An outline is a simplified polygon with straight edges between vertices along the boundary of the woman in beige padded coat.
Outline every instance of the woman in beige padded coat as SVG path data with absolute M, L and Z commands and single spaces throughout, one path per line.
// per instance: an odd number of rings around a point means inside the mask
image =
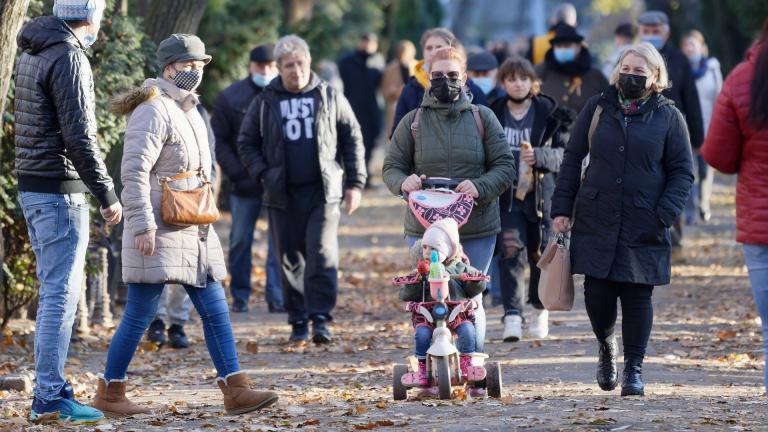
M 207 346 L 218 375 L 217 382 L 224 396 L 225 411 L 229 414 L 240 414 L 270 405 L 278 399 L 274 393 L 251 391 L 247 376 L 240 370 L 225 295 L 220 282 L 226 275 L 223 253 L 218 236 L 211 225 L 173 226 L 164 224 L 161 217 L 162 178 L 188 171 L 201 170 L 204 178 L 210 178 L 211 156 L 206 127 L 196 107 L 200 100 L 194 92 L 202 80 L 203 68 L 210 60 L 200 39 L 192 35 L 176 34 L 161 42 L 157 52 L 158 63 L 164 66 L 161 77 L 146 80 L 142 87 L 115 98 L 115 110 L 130 115 L 126 129 L 121 171 L 125 220 L 122 255 L 123 279 L 128 285 L 128 298 L 123 318 L 111 342 L 104 373 L 100 380 L 93 405 L 108 415 L 131 415 L 149 411 L 125 398 L 126 374 L 130 361 L 144 332 L 155 315 L 158 301 L 166 283 L 183 284 L 201 318 Z M 175 181 L 172 186 L 177 189 L 192 189 L 200 186 L 200 178 L 195 176 L 186 180 Z

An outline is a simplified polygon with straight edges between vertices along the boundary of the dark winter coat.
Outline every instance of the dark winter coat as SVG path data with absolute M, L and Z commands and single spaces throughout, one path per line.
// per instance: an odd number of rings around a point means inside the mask
M 531 143 L 534 149 L 536 163 L 533 168 L 534 172 L 534 194 L 532 198 L 526 197 L 526 206 L 522 209 L 530 221 L 536 221 L 545 218 L 549 219 L 552 195 L 555 187 L 555 174 L 559 171 L 568 137 L 570 126 L 573 121 L 572 110 L 559 108 L 557 102 L 549 96 L 540 94 L 532 98 L 532 105 L 530 109 L 534 109 L 534 121 L 531 133 Z M 502 125 L 505 125 L 508 95 L 495 101 L 491 108 Z M 512 186 L 499 197 L 500 212 L 509 212 L 512 208 L 515 190 Z
M 749 118 L 751 95 L 751 86 L 762 45 L 758 44 L 750 48 L 745 61 L 736 66 L 725 81 L 722 90 L 717 98 L 706 140 L 701 150 L 701 154 L 708 163 L 721 172 L 729 174 L 738 174 L 738 182 L 736 188 L 736 211 L 737 227 L 736 240 L 742 243 L 768 245 L 768 127 L 758 127 L 750 123 Z
M 19 191 L 65 194 L 91 191 L 102 207 L 107 207 L 118 201 L 112 180 L 101 157 L 97 137 L 94 85 L 91 69 L 83 46 L 66 23 L 55 17 L 48 16 L 35 19 L 24 26 L 16 39 L 22 52 L 15 73 L 15 163 Z
M 700 148 L 703 142 L 704 136 L 703 118 L 695 79 L 691 69 L 690 63 L 684 54 L 670 43 L 667 43 L 660 51 L 666 62 L 669 76 L 672 86 L 663 92 L 664 96 L 672 100 L 685 117 L 692 147 L 696 149 Z
M 248 108 L 255 97 L 262 92 L 264 88 L 257 86 L 249 77 L 233 84 L 222 91 L 217 98 L 214 107 L 214 116 L 211 123 L 216 140 L 216 156 L 222 171 L 233 184 L 232 192 L 236 195 L 246 197 L 261 197 L 263 189 L 259 181 L 250 176 L 240 160 L 237 151 L 236 143 L 241 125 Z
M 421 105 L 425 92 L 425 88 L 420 84 L 416 78 L 412 76 L 404 86 L 396 106 L 396 110 L 391 133 L 393 136 L 401 119 L 407 114 Z M 472 96 L 471 103 L 477 105 L 488 106 L 486 95 L 483 92 L 471 79 L 467 79 L 466 86 L 469 90 Z
M 503 130 L 490 108 L 482 106 L 478 108 L 485 130 L 481 139 L 468 96 L 464 94 L 454 103 L 441 103 L 428 92 L 421 105 L 423 109 L 415 140 L 410 128 L 417 110 L 408 113 L 395 131 L 383 165 L 383 181 L 394 195 L 401 195 L 401 185 L 407 177 L 415 173 L 432 177 L 446 177 L 461 180 L 470 179 L 477 188 L 479 195 L 477 202 L 467 222 L 459 231 L 462 240 L 491 236 L 500 232 L 500 220 L 498 196 L 511 185 L 516 172 L 514 159 L 509 151 Z M 405 234 L 421 238 L 425 229 L 411 212 L 405 212 Z
M 556 100 L 560 106 L 565 106 L 579 113 L 591 97 L 600 93 L 604 88 L 608 86 L 608 82 L 600 70 L 592 66 L 592 57 L 587 47 L 582 47 L 581 51 L 574 62 L 563 64 L 556 62 L 552 48 L 546 53 L 544 63 L 540 64 L 535 67 L 538 76 L 542 83 L 541 92 L 550 96 Z
M 453 279 L 449 281 L 449 293 L 451 301 L 470 299 L 485 291 L 486 282 L 482 281 L 464 281 Z M 428 283 L 426 287 L 421 283 L 400 286 L 399 299 L 406 302 L 411 301 L 418 302 L 425 301 L 436 301 L 431 298 Z M 447 274 L 452 275 L 468 274 L 478 272 L 478 270 L 463 262 L 458 260 L 444 266 Z
M 317 142 L 321 174 L 326 203 L 340 202 L 345 188 L 363 188 L 367 175 L 364 160 L 364 148 L 359 125 L 351 108 L 345 97 L 332 89 L 328 84 L 313 73 L 310 83 L 304 93 L 317 92 L 319 103 L 315 111 L 315 138 Z M 257 96 L 251 104 L 243 121 L 237 141 L 238 152 L 240 159 L 252 177 L 262 182 L 264 189 L 264 204 L 270 207 L 285 208 L 287 203 L 286 158 L 291 156 L 286 154 L 279 103 L 279 94 L 287 92 L 279 76 L 269 84 L 263 93 Z
M 692 158 L 685 120 L 672 101 L 656 93 L 634 113 L 625 116 L 618 102 L 618 91 L 610 86 L 603 93 L 592 98 L 578 117 L 564 155 L 552 203 L 552 216 L 574 217 L 570 248 L 573 273 L 620 282 L 656 285 L 669 284 L 671 244 L 669 228 L 682 212 L 693 182 Z M 588 143 L 588 132 L 593 114 L 598 104 L 604 108 L 593 136 L 591 152 Z M 581 161 L 589 153 L 591 159 L 585 178 L 581 183 Z
M 382 80 L 382 70 L 368 65 L 368 61 L 371 56 L 359 51 L 355 51 L 341 59 L 338 63 L 339 74 L 344 84 L 344 94 L 353 110 L 360 125 L 366 146 L 372 146 L 381 131 L 382 123 L 382 111 L 378 103 L 376 95 Z

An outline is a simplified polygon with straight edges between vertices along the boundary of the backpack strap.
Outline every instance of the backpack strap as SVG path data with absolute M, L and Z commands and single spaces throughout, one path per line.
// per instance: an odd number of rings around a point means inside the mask
M 479 106 L 472 104 L 471 109 L 476 126 L 481 139 L 484 139 L 485 131 L 482 119 L 479 112 Z M 419 107 L 416 112 L 412 120 L 411 127 L 410 125 L 411 134 L 414 140 L 416 139 L 416 132 L 419 128 L 422 114 L 423 108 Z
M 412 121 L 410 128 L 411 132 L 411 135 L 414 140 L 416 140 L 416 132 L 420 125 L 421 116 L 422 114 L 423 108 L 419 107 L 417 109 Z
M 479 108 L 477 105 L 473 104 L 472 103 L 471 108 L 472 112 L 481 140 L 484 140 L 485 130 L 482 119 L 479 112 Z

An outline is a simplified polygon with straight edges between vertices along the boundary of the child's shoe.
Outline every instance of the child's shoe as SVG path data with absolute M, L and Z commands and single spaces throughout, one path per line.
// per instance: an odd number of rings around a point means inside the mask
M 472 363 L 472 354 L 460 354 L 460 369 L 464 380 L 474 382 L 478 381 L 482 381 L 485 377 L 485 368 L 478 366 L 474 366 Z
M 421 360 L 421 358 L 418 362 L 418 382 L 419 386 L 424 387 L 429 387 L 429 382 L 426 363 L 426 360 Z

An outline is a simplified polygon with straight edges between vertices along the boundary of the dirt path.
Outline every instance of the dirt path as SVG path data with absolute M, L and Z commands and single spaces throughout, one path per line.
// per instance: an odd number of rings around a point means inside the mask
M 535 430 L 768 430 L 768 401 L 762 388 L 761 336 L 739 248 L 734 241 L 733 190 L 719 179 L 715 199 L 715 213 L 711 225 L 688 229 L 686 264 L 675 266 L 672 286 L 657 288 L 654 296 L 655 322 L 644 373 L 646 398 L 620 398 L 619 391 L 601 392 L 594 381 L 596 347 L 583 306 L 583 295 L 577 286 L 577 304 L 573 312 L 551 314 L 551 337 L 514 343 L 501 342 L 500 308 L 489 309 L 488 354 L 503 364 L 504 395 L 503 399 L 438 401 L 434 400 L 393 402 L 391 396 L 391 364 L 404 361 L 412 349 L 412 332 L 388 278 L 405 269 L 406 259 L 402 230 L 403 204 L 381 187 L 366 195 L 364 208 L 352 218 L 343 218 L 341 231 L 342 267 L 339 304 L 332 329 L 337 342 L 327 347 L 287 345 L 288 328 L 284 315 L 267 314 L 260 281 L 248 315 L 232 315 L 242 365 L 260 386 L 280 392 L 280 404 L 261 413 L 238 417 L 224 417 L 213 368 L 207 357 L 199 323 L 188 326 L 193 345 L 190 350 L 139 351 L 129 372 L 132 399 L 158 407 L 159 414 L 107 422 L 96 430 L 345 430 L 510 430 L 515 428 Z M 91 398 L 96 374 L 103 370 L 108 337 L 75 345 L 67 370 L 82 401 Z M 29 395 L 2 393 L 0 429 L 21 428 L 29 405 Z M 0 364 L 7 360 L 29 367 L 32 355 L 15 345 L 0 350 Z M 255 260 L 264 262 L 264 238 L 259 240 Z M 37 427 L 25 430 L 61 430 L 61 426 Z M 262 270 L 255 270 L 257 280 L 263 280 Z

